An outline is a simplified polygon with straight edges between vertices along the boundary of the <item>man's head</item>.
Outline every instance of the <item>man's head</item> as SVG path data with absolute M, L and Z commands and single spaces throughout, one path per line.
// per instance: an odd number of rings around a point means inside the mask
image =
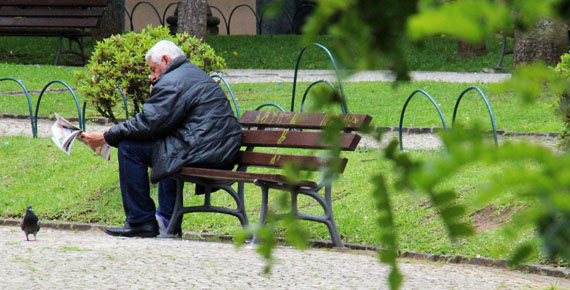
M 151 82 L 155 81 L 162 73 L 166 67 L 170 64 L 171 61 L 177 57 L 184 55 L 183 51 L 175 44 L 173 42 L 166 40 L 162 40 L 158 42 L 146 53 L 145 58 L 151 70 L 150 78 Z

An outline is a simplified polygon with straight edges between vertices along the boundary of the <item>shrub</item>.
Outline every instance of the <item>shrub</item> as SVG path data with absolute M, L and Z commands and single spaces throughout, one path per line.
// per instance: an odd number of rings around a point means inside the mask
M 108 118 L 115 123 L 119 123 L 112 109 L 118 104 L 122 104 L 122 97 L 118 89 L 121 88 L 127 99 L 128 103 L 132 104 L 135 112 L 139 112 L 142 105 L 148 97 L 150 82 L 149 78 L 150 70 L 144 57 L 147 51 L 157 42 L 164 39 L 172 41 L 182 49 L 189 60 L 207 72 L 219 70 L 225 66 L 225 62 L 222 57 L 216 55 L 213 49 L 208 45 L 200 40 L 185 33 L 172 36 L 167 28 L 163 27 L 153 28 L 149 26 L 140 33 L 131 32 L 120 35 L 114 35 L 97 43 L 86 69 L 76 72 L 77 82 L 80 91 L 85 95 L 88 102 L 104 117 Z
M 564 127 L 560 135 L 560 143 L 562 147 L 567 149 L 570 148 L 570 91 L 566 90 L 561 95 L 559 102 L 558 111 L 560 114 L 564 123 Z M 566 80 L 570 80 L 570 53 L 565 53 L 567 54 L 562 55 L 561 60 L 554 69 Z

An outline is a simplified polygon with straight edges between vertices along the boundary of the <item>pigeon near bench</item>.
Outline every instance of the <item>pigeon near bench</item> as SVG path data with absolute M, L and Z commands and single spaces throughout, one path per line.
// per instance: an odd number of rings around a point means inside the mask
M 33 233 L 34 239 L 35 240 L 36 240 L 36 236 L 40 228 L 40 221 L 39 219 L 34 213 L 31 206 L 27 206 L 25 215 L 21 223 L 21 228 L 24 232 L 26 236 L 27 241 L 29 241 L 28 235 Z

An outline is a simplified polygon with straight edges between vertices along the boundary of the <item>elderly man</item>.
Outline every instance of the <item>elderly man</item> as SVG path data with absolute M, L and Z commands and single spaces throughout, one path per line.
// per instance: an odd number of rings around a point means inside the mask
M 162 40 L 155 44 L 145 56 L 151 71 L 150 78 L 152 84 L 150 97 L 143 106 L 143 110 L 132 118 L 123 123 L 115 125 L 105 132 L 83 133 L 82 138 L 91 147 L 99 146 L 105 143 L 118 148 L 119 174 L 126 224 L 122 227 L 109 228 L 104 231 L 112 236 L 139 237 L 154 237 L 168 226 L 175 202 L 176 188 L 176 181 L 169 177 L 185 166 L 213 168 L 231 169 L 238 156 L 241 140 L 241 128 L 222 89 L 201 69 L 187 60 L 180 48 L 170 41 Z M 158 191 L 158 199 L 159 205 L 157 210 L 149 192 L 148 166 L 152 168 L 150 181 L 154 183 L 159 182 Z

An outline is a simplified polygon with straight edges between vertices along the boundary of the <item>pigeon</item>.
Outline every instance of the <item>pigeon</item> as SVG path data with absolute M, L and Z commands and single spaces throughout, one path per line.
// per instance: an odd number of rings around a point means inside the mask
M 33 234 L 35 241 L 36 239 L 36 235 L 40 228 L 40 221 L 39 219 L 34 213 L 31 206 L 27 206 L 25 215 L 21 223 L 21 228 L 24 232 L 26 236 L 27 241 L 29 241 L 28 235 Z

